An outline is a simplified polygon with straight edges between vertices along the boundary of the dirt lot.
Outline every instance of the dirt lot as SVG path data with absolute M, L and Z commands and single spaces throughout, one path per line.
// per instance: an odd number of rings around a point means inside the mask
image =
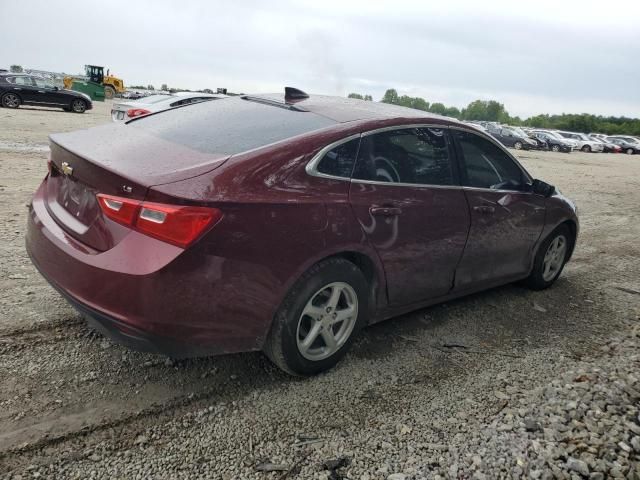
M 347 358 L 330 373 L 299 381 L 281 374 L 260 353 L 176 362 L 129 351 L 89 332 L 77 313 L 37 274 L 24 249 L 26 205 L 46 171 L 48 133 L 85 128 L 109 121 L 110 104 L 97 104 L 95 109 L 83 115 L 32 108 L 0 109 L 0 372 L 0 477 L 13 478 L 327 478 L 374 479 L 522 477 L 541 478 L 606 478 L 640 478 L 640 451 L 633 453 L 633 435 L 620 427 L 622 447 L 614 443 L 608 470 L 597 470 L 597 459 L 605 455 L 588 435 L 579 442 L 553 434 L 557 420 L 542 421 L 540 432 L 522 422 L 534 409 L 552 403 L 548 395 L 563 399 L 564 376 L 583 371 L 577 382 L 628 382 L 620 416 L 603 425 L 615 433 L 616 426 L 640 424 L 637 416 L 640 361 L 640 156 L 572 153 L 523 152 L 518 155 L 533 174 L 554 184 L 578 203 L 582 230 L 573 259 L 556 285 L 548 291 L 532 292 L 517 286 L 507 286 L 391 320 L 364 331 Z M 333 470 L 323 462 L 347 457 L 350 464 Z M 586 463 L 587 472 L 569 459 L 580 456 Z M 542 458 L 556 447 L 568 452 Z M 285 471 L 264 472 L 266 467 Z

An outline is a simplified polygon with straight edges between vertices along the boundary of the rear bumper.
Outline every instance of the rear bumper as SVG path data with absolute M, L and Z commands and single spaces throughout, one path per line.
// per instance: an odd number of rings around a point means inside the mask
M 96 252 L 67 234 L 51 217 L 45 205 L 43 183 L 34 196 L 29 212 L 26 245 L 31 260 L 46 280 L 55 288 L 99 330 L 118 342 L 135 349 L 183 357 L 211 355 L 260 349 L 269 323 L 269 306 L 254 301 L 250 306 L 238 277 L 251 278 L 246 266 L 208 253 L 205 246 L 195 246 L 187 251 L 133 231 L 125 236 L 116 246 L 104 252 Z

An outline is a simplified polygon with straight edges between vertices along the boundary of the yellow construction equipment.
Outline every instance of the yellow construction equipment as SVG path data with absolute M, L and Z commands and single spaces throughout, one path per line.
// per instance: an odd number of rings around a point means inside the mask
M 105 99 L 112 99 L 117 93 L 122 94 L 125 90 L 123 79 L 110 75 L 109 69 L 104 76 L 104 66 L 85 65 L 85 77 L 66 76 L 63 81 L 65 88 L 83 92 L 87 94 L 94 100 L 102 101 Z

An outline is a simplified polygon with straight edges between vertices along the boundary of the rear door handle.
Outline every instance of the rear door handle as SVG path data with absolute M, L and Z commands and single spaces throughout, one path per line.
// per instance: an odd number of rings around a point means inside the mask
M 38 90 L 38 93 L 45 93 L 45 91 L 43 90 Z
M 402 214 L 402 209 L 398 207 L 380 207 L 376 206 L 369 209 L 370 213 L 375 216 L 396 216 Z
M 479 206 L 474 206 L 473 209 L 475 211 L 483 214 L 487 214 L 494 213 L 496 209 L 492 206 L 483 205 Z

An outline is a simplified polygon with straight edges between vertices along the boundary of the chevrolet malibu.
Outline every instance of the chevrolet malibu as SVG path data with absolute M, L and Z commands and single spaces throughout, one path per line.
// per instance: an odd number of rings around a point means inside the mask
M 186 106 L 142 117 L 125 124 L 111 124 L 71 133 L 52 135 L 49 172 L 33 197 L 28 218 L 27 249 L 38 270 L 97 330 L 132 348 L 179 357 L 263 350 L 275 364 L 291 374 L 310 375 L 330 368 L 347 352 L 357 332 L 365 326 L 419 308 L 511 282 L 523 281 L 532 289 L 544 289 L 556 281 L 574 248 L 579 227 L 575 205 L 550 184 L 533 178 L 504 147 L 482 131 L 451 119 L 392 105 L 308 94 L 288 87 L 283 95 L 240 96 Z

